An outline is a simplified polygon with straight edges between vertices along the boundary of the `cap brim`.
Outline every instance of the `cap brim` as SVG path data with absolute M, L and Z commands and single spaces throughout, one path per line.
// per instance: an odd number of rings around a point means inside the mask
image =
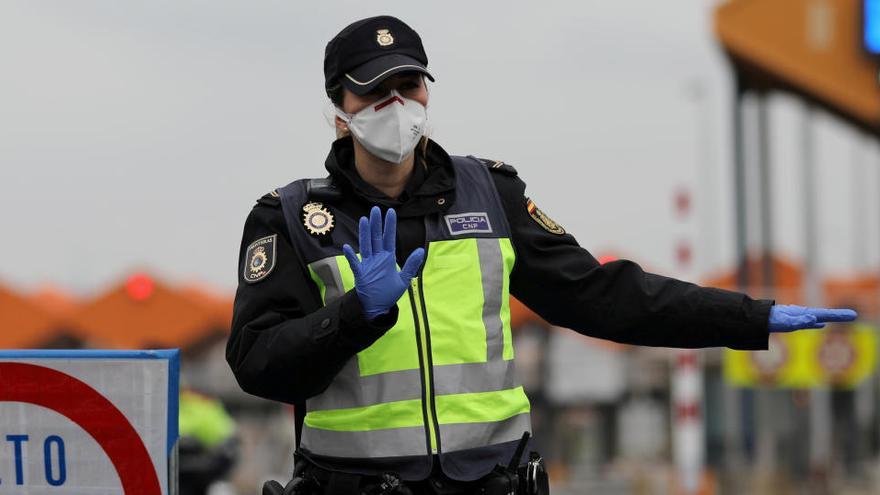
M 391 53 L 371 60 L 344 74 L 341 78 L 343 85 L 355 94 L 361 96 L 365 95 L 374 89 L 386 79 L 393 75 L 404 72 L 419 72 L 424 74 L 433 82 L 433 77 L 428 71 L 425 66 L 415 59 L 409 56 L 397 53 Z

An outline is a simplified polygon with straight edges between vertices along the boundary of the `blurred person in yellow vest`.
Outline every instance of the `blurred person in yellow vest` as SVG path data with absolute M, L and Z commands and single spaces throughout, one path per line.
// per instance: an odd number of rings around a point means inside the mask
M 236 463 L 238 455 L 238 441 L 235 422 L 219 400 L 188 390 L 183 390 L 180 395 L 179 412 L 179 494 L 184 495 L 205 495 L 212 484 L 225 478 Z

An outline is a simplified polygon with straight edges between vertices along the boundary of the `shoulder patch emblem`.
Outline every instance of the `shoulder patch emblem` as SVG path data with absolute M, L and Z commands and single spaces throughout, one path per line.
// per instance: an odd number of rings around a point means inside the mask
M 306 229 L 313 235 L 323 235 L 329 233 L 334 227 L 334 218 L 331 212 L 319 202 L 310 202 L 303 206 L 303 222 Z
M 259 239 L 250 244 L 246 251 L 245 258 L 246 262 L 243 273 L 244 280 L 249 283 L 255 283 L 265 278 L 270 274 L 274 267 L 276 262 L 276 246 L 277 234 L 273 234 Z
M 527 199 L 527 210 L 532 219 L 548 232 L 559 235 L 565 234 L 565 230 L 542 211 L 539 209 L 531 199 Z

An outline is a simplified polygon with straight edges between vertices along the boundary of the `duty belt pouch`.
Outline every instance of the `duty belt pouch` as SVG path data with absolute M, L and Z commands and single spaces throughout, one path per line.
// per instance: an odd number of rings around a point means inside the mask
M 518 468 L 524 450 L 530 437 L 530 433 L 525 431 L 509 463 L 506 467 L 498 464 L 488 476 L 482 486 L 481 491 L 481 495 L 517 495 L 521 490 L 520 478 L 518 475 Z
M 314 473 L 315 468 L 297 448 L 294 453 L 294 468 L 292 478 L 283 489 L 282 495 L 322 495 L 322 484 L 317 478 Z
M 519 484 L 518 477 L 515 471 L 511 471 L 502 466 L 497 465 L 481 487 L 480 495 L 517 495 L 517 488 Z

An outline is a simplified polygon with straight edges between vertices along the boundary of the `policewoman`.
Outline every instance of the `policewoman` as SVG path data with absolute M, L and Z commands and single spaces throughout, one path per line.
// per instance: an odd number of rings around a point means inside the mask
M 823 322 L 855 319 L 854 311 L 779 306 L 738 293 L 703 287 L 643 271 L 636 263 L 624 260 L 602 265 L 528 198 L 517 170 L 501 161 L 450 154 L 426 136 L 428 60 L 418 33 L 393 16 L 357 20 L 328 43 L 324 61 L 325 89 L 335 108 L 337 135 L 325 162 L 326 178 L 297 180 L 260 198 L 245 223 L 232 331 L 226 357 L 241 387 L 251 394 L 296 405 L 298 445 L 295 476 L 284 493 L 543 493 L 539 462 L 522 440 L 530 430 L 529 401 L 514 373 L 515 351 L 510 327 L 509 296 L 513 295 L 549 322 L 588 335 L 628 344 L 692 348 L 722 346 L 738 349 L 767 349 L 769 332 L 821 327 Z

